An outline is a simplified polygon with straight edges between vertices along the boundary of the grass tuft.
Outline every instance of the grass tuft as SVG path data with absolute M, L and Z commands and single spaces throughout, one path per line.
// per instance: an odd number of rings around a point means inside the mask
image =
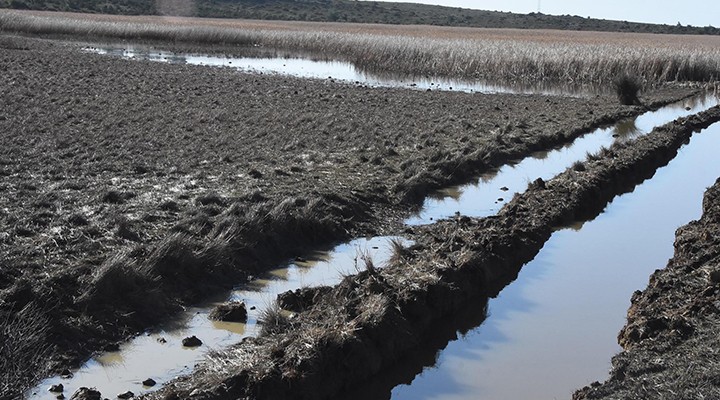
M 410 254 L 410 250 L 406 247 L 401 239 L 397 238 L 390 239 L 390 244 L 392 253 L 388 261 L 390 265 L 396 265 L 404 261 L 408 258 Z
M 640 105 L 639 93 L 642 87 L 638 78 L 628 74 L 624 74 L 614 80 L 615 91 L 620 102 L 624 105 Z
M 286 313 L 279 306 L 276 302 L 270 306 L 261 311 L 258 319 L 258 323 L 261 327 L 260 336 L 267 336 L 273 334 L 278 334 L 286 331 L 291 325 L 290 319 Z
M 355 264 L 355 269 L 360 271 L 362 266 L 370 275 L 374 276 L 377 275 L 378 271 L 377 267 L 374 262 L 370 253 L 368 250 L 358 250 L 358 254 L 356 256 L 354 260 Z
M 47 358 L 51 351 L 51 347 L 48 343 L 49 323 L 45 313 L 33 303 L 29 303 L 17 313 L 6 315 L 0 315 L 0 362 L 0 398 L 22 398 L 24 391 L 35 381 L 45 376 L 47 369 Z M 29 375 L 28 371 L 33 371 Z

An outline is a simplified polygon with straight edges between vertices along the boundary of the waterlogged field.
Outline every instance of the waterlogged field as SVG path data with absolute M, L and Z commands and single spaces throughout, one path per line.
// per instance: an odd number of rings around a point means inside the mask
M 119 344 L 202 301 L 313 249 L 348 238 L 402 233 L 402 221 L 434 190 L 471 180 L 504 164 L 564 144 L 593 129 L 693 94 L 698 87 L 712 84 L 720 71 L 717 37 L 631 35 L 340 24 L 322 24 L 15 12 L 0 12 L 0 139 L 4 144 L 0 149 L 0 329 L 5 337 L 0 348 L 0 397 L 18 397 L 39 380 L 82 364 L 94 352 Z M 487 81 L 496 84 L 601 86 L 597 95 L 582 97 L 466 93 L 366 87 L 334 81 L 242 72 L 234 69 L 122 59 L 81 51 L 88 43 L 128 40 L 175 49 L 235 55 L 271 51 L 302 51 L 323 59 L 339 59 L 369 71 Z M 637 75 L 646 85 L 641 105 L 621 106 L 609 88 L 620 74 Z M 363 318 L 371 322 L 373 307 L 387 307 L 380 293 Z M 345 315 L 330 315 L 327 324 L 344 322 Z M 346 326 L 342 337 L 356 333 Z

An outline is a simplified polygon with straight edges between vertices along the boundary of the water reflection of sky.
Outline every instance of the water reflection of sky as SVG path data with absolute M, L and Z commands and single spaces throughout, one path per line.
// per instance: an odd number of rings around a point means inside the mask
M 243 337 L 257 334 L 257 320 L 261 312 L 273 303 L 278 293 L 303 287 L 338 284 L 343 276 L 356 273 L 364 268 L 362 262 L 356 263 L 358 255 L 366 252 L 371 255 L 376 265 L 381 266 L 391 253 L 390 237 L 375 237 L 368 239 L 362 238 L 336 246 L 331 251 L 305 255 L 305 260 L 271 271 L 232 292 L 229 298 L 244 301 L 249 309 L 247 324 L 211 321 L 207 316 L 216 303 L 210 303 L 189 308 L 178 319 L 139 336 L 121 345 L 120 352 L 105 352 L 91 359 L 69 379 L 54 377 L 46 379 L 27 394 L 30 399 L 55 399 L 55 395 L 47 391 L 51 385 L 61 383 L 65 386 L 65 395 L 71 394 L 82 386 L 95 387 L 106 397 L 111 398 L 130 389 L 136 396 L 156 389 L 162 384 L 177 376 L 191 372 L 195 364 L 203 360 L 209 350 L 223 348 L 239 342 Z M 199 348 L 184 348 L 181 339 L 194 334 L 204 342 Z M 153 388 L 143 386 L 141 381 L 151 377 L 160 384 Z M 222 303 L 226 296 L 215 300 Z
M 326 60 L 296 55 L 289 55 L 250 57 L 236 57 L 184 54 L 180 54 L 138 46 L 127 45 L 123 47 L 86 47 L 87 51 L 133 59 L 174 63 L 236 68 L 243 71 L 257 73 L 274 74 L 316 79 L 328 79 L 376 87 L 402 87 L 419 90 L 431 90 L 454 91 L 473 93 L 537 93 L 555 95 L 583 95 L 583 91 L 576 88 L 539 87 L 535 88 L 521 87 L 513 87 L 439 77 L 418 76 L 412 77 L 404 75 L 387 73 L 379 74 L 358 69 L 352 63 L 334 60 Z
M 719 98 L 712 96 L 708 96 L 701 100 L 686 100 L 660 110 L 643 114 L 634 119 L 623 121 L 612 127 L 599 129 L 592 133 L 584 135 L 573 142 L 548 152 L 540 152 L 519 162 L 502 166 L 491 178 L 481 177 L 477 183 L 459 186 L 451 189 L 445 189 L 446 193 L 462 192 L 462 196 L 443 196 L 443 192 L 427 198 L 420 212 L 405 222 L 410 225 L 428 224 L 439 219 L 451 217 L 458 212 L 463 215 L 478 217 L 493 215 L 517 193 L 523 192 L 529 183 L 538 178 L 548 180 L 562 172 L 576 161 L 584 160 L 589 153 L 595 153 L 604 147 L 609 147 L 614 141 L 625 141 L 649 132 L 655 127 L 670 122 L 681 116 L 693 114 L 718 104 Z
M 716 125 L 692 137 L 690 145 L 681 149 L 678 157 L 631 193 L 616 198 L 601 215 L 578 231 L 568 229 L 556 232 L 535 259 L 524 267 L 516 281 L 502 291 L 498 298 L 490 301 L 488 319 L 464 338 L 450 343 L 439 355 L 437 365 L 427 369 L 409 385 L 401 385 L 393 390 L 392 399 L 431 399 L 435 400 L 484 399 L 539 399 L 570 398 L 573 391 L 595 380 L 605 380 L 610 366 L 609 361 L 620 349 L 616 342 L 617 334 L 623 325 L 631 294 L 647 285 L 648 278 L 655 269 L 663 267 L 672 255 L 675 229 L 700 216 L 703 192 L 720 174 L 720 164 L 714 162 L 718 149 L 720 126 Z

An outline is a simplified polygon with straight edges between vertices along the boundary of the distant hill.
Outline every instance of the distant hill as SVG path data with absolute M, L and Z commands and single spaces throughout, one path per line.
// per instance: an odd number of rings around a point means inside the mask
M 176 13 L 202 17 L 284 20 L 326 21 L 397 24 L 420 24 L 469 27 L 574 30 L 597 31 L 662 33 L 673 34 L 703 34 L 720 35 L 720 29 L 713 27 L 696 27 L 677 25 L 665 25 L 596 19 L 569 15 L 557 16 L 538 13 L 522 14 L 476 10 L 408 3 L 394 3 L 348 0 L 169 0 L 162 1 L 149 0 L 0 0 L 0 8 L 67 11 L 78 12 L 139 15 L 171 14 Z M 159 10 L 156 3 L 166 4 Z

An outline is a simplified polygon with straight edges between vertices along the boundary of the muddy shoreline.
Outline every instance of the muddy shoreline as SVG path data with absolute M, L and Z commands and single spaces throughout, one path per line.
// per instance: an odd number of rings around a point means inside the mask
M 0 314 L 14 350 L 0 355 L 7 368 L 1 377 L 3 392 L 16 393 L 45 374 L 78 365 L 93 352 L 156 324 L 180 308 L 310 248 L 359 235 L 393 232 L 405 214 L 434 189 L 462 181 L 514 158 L 561 144 L 595 127 L 642 112 L 647 108 L 619 106 L 610 96 L 581 99 L 539 96 L 487 95 L 367 88 L 324 81 L 239 73 L 234 70 L 125 60 L 83 53 L 73 44 L 0 35 L 0 67 L 3 71 L 0 123 L 4 146 L 0 151 L 0 223 L 1 227 Z M 666 87 L 643 99 L 652 108 L 693 94 L 693 87 Z
M 226 352 L 215 354 L 191 376 L 178 379 L 148 398 L 267 398 L 312 399 L 331 398 L 391 366 L 401 357 L 421 344 L 422 335 L 440 316 L 451 315 L 477 296 L 493 296 L 516 277 L 522 265 L 534 257 L 556 228 L 595 217 L 615 195 L 632 190 L 634 186 L 651 177 L 659 167 L 667 164 L 692 134 L 720 120 L 720 106 L 657 128 L 649 135 L 613 147 L 575 166 L 548 182 L 539 180 L 530 184 L 528 191 L 515 196 L 496 217 L 481 219 L 462 217 L 407 231 L 417 243 L 408 250 L 398 250 L 392 263 L 380 270 L 370 267 L 364 272 L 347 278 L 339 285 L 324 293 L 316 303 L 291 318 L 276 322 L 274 330 L 262 337 L 247 340 Z

